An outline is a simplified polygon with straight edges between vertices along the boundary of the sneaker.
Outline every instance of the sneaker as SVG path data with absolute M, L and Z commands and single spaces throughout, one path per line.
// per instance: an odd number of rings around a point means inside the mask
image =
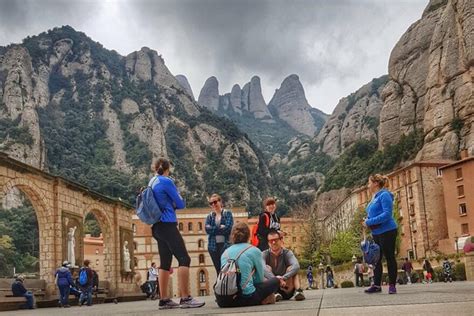
M 389 287 L 389 289 L 388 293 L 391 294 L 395 294 L 397 293 L 396 286 L 394 284 L 390 284 Z
M 159 303 L 159 309 L 168 309 L 179 308 L 180 306 L 181 305 L 177 303 L 170 299 L 165 299 L 167 300 L 160 300 Z
M 296 289 L 295 299 L 296 301 L 300 301 L 305 300 L 305 295 L 304 297 L 303 291 L 302 289 L 298 289 L 297 291 Z
M 181 304 L 179 304 L 181 308 L 197 308 L 201 307 L 205 305 L 205 302 L 200 301 L 196 299 L 191 296 L 190 296 L 186 298 L 181 298 L 180 303 Z
M 365 290 L 364 292 L 369 294 L 374 293 L 380 292 L 382 291 L 381 287 L 376 285 L 372 285 L 372 286 Z
M 283 298 L 281 294 L 280 293 L 276 293 L 275 296 L 275 301 L 278 302 L 282 300 Z

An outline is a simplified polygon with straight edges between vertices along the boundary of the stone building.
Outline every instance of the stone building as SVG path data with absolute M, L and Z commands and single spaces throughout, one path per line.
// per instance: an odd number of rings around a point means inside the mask
M 93 237 L 89 234 L 86 234 L 83 241 L 84 245 L 84 259 L 90 260 L 90 264 L 91 268 L 95 270 L 98 274 L 100 279 L 105 273 L 104 261 L 105 257 L 104 250 L 104 242 L 102 233 L 99 237 Z
M 440 168 L 442 176 L 448 233 L 445 240 L 441 241 L 442 246 L 445 253 L 453 253 L 457 251 L 461 251 L 465 240 L 470 236 L 474 235 L 474 216 L 472 212 L 474 208 L 474 157 L 467 157 L 464 152 L 462 159 L 453 163 Z M 458 243 L 456 246 L 456 239 Z

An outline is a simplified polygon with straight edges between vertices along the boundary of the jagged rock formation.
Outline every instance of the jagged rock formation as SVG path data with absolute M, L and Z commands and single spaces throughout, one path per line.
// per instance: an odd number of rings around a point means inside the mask
M 124 57 L 106 49 L 83 34 L 65 26 L 25 39 L 23 44 L 0 48 L 0 149 L 15 158 L 83 183 L 103 193 L 133 199 L 135 186 L 142 185 L 149 174 L 151 158 L 163 156 L 171 158 L 175 165 L 174 175 L 190 206 L 206 204 L 206 195 L 216 192 L 225 192 L 227 203 L 243 205 L 250 201 L 259 201 L 270 189 L 270 173 L 257 148 L 230 122 L 216 117 L 197 105 L 185 76 L 173 76 L 166 66 L 163 58 L 155 51 L 145 47 Z M 210 78 L 200 97 L 212 101 L 206 102 L 217 109 L 219 99 L 217 79 Z M 229 178 L 233 179 L 232 183 L 222 182 Z
M 460 148 L 465 148 L 474 155 L 474 99 L 473 95 L 474 61 L 474 2 L 458 0 L 431 0 L 425 10 L 421 19 L 413 24 L 401 38 L 391 53 L 389 64 L 389 82 L 381 95 L 384 102 L 380 117 L 379 144 L 381 148 L 397 142 L 400 135 L 416 130 L 423 130 L 425 144 L 416 159 L 449 158 L 456 158 Z
M 186 91 L 188 95 L 192 97 L 192 100 L 195 100 L 193 92 L 191 87 L 186 76 L 182 75 L 176 75 L 176 79 L 182 88 Z
M 317 130 L 316 123 L 311 113 L 311 107 L 307 102 L 302 84 L 301 84 L 297 75 L 293 74 L 284 79 L 280 88 L 276 90 L 274 95 L 269 104 L 269 107 L 272 113 L 287 123 L 298 132 L 313 137 Z
M 383 76 L 375 79 L 350 95 L 341 99 L 318 135 L 314 141 L 320 145 L 320 150 L 334 158 L 338 156 L 347 148 L 360 139 L 378 139 L 377 131 L 380 112 L 383 104 L 380 96 L 387 82 L 387 76 Z
M 198 100 L 198 104 L 209 109 L 213 111 L 217 111 L 219 107 L 219 85 L 218 81 L 216 77 L 212 76 L 206 80 L 204 85 L 200 93 Z

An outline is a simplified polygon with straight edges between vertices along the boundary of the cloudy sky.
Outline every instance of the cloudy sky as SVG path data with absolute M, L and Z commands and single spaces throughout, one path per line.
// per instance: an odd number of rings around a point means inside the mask
M 188 77 L 196 98 L 206 79 L 214 74 L 220 82 L 220 94 L 229 93 L 233 84 L 238 83 L 242 86 L 255 74 L 261 78 L 263 93 L 267 103 L 284 78 L 293 73 L 298 74 L 306 92 L 307 99 L 312 106 L 331 114 L 339 99 L 349 94 L 374 78 L 387 73 L 390 52 L 398 40 L 410 25 L 420 18 L 429 0 L 210 0 L 43 0 L 0 0 L 0 46 L 21 41 L 26 35 L 33 35 L 54 27 L 68 24 L 99 42 L 109 49 L 113 49 L 124 55 L 146 46 L 156 50 L 163 56 L 167 65 L 174 74 L 183 74 Z

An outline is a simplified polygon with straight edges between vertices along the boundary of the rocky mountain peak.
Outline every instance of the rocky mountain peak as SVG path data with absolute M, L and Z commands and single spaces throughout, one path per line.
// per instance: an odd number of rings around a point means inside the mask
M 314 119 L 310 111 L 311 107 L 308 103 L 305 94 L 304 89 L 297 75 L 293 74 L 284 79 L 280 88 L 276 90 L 274 95 L 269 105 L 271 112 L 289 124 L 294 129 L 301 133 L 309 136 L 313 136 L 317 130 Z
M 249 112 L 253 113 L 254 117 L 258 119 L 262 119 L 271 120 L 272 116 L 268 109 L 262 94 L 260 79 L 258 76 L 252 76 L 248 89 L 248 108 Z
M 186 76 L 180 74 L 175 76 L 178 82 L 183 89 L 191 96 L 193 101 L 195 100 L 193 92 L 191 87 Z
M 206 80 L 204 85 L 200 92 L 198 100 L 198 104 L 202 106 L 211 109 L 209 110 L 217 111 L 219 107 L 219 82 L 215 76 L 212 76 Z

